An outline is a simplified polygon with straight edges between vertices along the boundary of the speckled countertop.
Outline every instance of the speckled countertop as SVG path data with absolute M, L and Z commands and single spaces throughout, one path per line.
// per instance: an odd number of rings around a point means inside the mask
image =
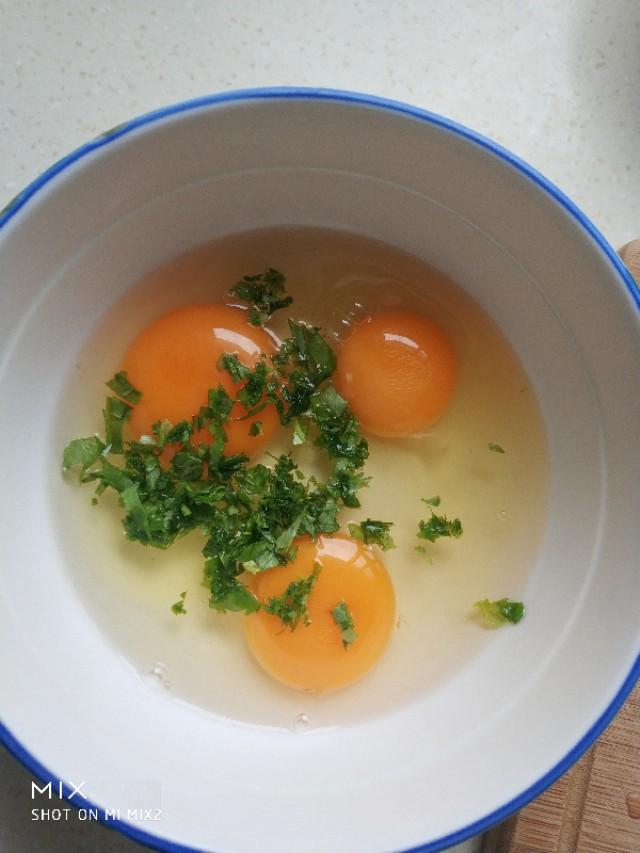
M 218 0 L 78 2 L 71 0 L 0 0 L 0 208 L 57 158 L 102 131 L 132 116 L 175 101 L 225 89 L 271 85 L 328 86 L 362 91 L 407 101 L 446 115 L 502 143 L 557 183 L 587 214 L 616 248 L 640 233 L 640 46 L 640 2 L 633 0 L 401 0 L 395 2 L 340 0 Z M 31 823 L 29 777 L 6 755 L 0 767 L 0 851 L 123 851 L 139 846 L 97 826 Z

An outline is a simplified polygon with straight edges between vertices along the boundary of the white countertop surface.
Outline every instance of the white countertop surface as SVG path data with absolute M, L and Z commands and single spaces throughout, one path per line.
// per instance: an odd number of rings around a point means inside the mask
M 172 102 L 222 90 L 258 86 L 297 85 L 345 88 L 403 100 L 447 116 L 493 138 L 536 167 L 565 191 L 585 212 L 616 248 L 640 234 L 640 171 L 637 157 L 640 138 L 640 2 L 634 0 L 396 0 L 393 4 L 375 0 L 208 0 L 146 0 L 20 0 L 0 0 L 0 208 L 57 158 L 101 132 L 133 116 Z M 64 825 L 31 823 L 29 777 L 6 755 L 0 769 L 0 851 L 123 851 L 139 846 L 97 826 L 75 823 Z M 478 848 L 472 844 L 458 849 L 467 853 Z

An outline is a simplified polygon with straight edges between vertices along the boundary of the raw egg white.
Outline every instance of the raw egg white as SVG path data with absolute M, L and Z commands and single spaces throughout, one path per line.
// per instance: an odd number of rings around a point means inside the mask
M 342 691 L 328 678 L 311 692 L 290 688 L 261 672 L 243 637 L 261 624 L 258 617 L 211 612 L 202 582 L 202 537 L 194 532 L 165 552 L 125 542 L 119 532 L 120 507 L 111 499 L 112 512 L 97 513 L 84 489 L 61 488 L 52 506 L 70 575 L 92 618 L 120 656 L 140 674 L 154 673 L 160 661 L 166 672 L 168 694 L 228 720 L 295 731 L 301 714 L 310 729 L 361 723 L 418 702 L 460 675 L 494 640 L 494 634 L 480 630 L 472 614 L 474 600 L 506 596 L 527 601 L 527 583 L 546 519 L 548 470 L 544 425 L 531 383 L 505 337 L 466 292 L 415 257 L 361 236 L 324 230 L 285 227 L 234 235 L 193 250 L 149 273 L 120 300 L 90 338 L 69 375 L 55 429 L 56 451 L 74 435 L 100 432 L 104 391 L 99 381 L 125 367 L 150 401 L 153 392 L 135 372 L 131 356 L 150 331 L 149 310 L 169 318 L 188 312 L 181 340 L 191 339 L 190 309 L 215 310 L 225 315 L 205 324 L 205 337 L 210 345 L 211 329 L 226 329 L 246 340 L 249 353 L 225 339 L 211 354 L 200 392 L 178 412 L 170 411 L 183 379 L 170 371 L 180 343 L 169 342 L 164 369 L 156 371 L 158 387 L 170 398 L 136 428 L 147 433 L 155 417 L 188 418 L 203 404 L 209 385 L 230 382 L 215 367 L 220 351 L 236 350 L 246 364 L 274 351 L 269 334 L 249 326 L 241 309 L 223 306 L 228 288 L 246 274 L 272 266 L 284 272 L 294 301 L 289 310 L 277 312 L 268 325 L 276 336 L 287 337 L 289 315 L 325 329 L 339 357 L 339 376 L 350 336 L 376 318 L 402 313 L 429 318 L 446 336 L 456 355 L 455 387 L 443 417 L 411 437 L 384 438 L 367 429 L 370 453 L 364 473 L 372 479 L 361 495 L 362 507 L 340 511 L 342 530 L 368 517 L 392 521 L 395 547 L 381 557 L 392 581 L 398 617 L 385 650 L 363 678 Z M 323 612 L 339 666 L 355 666 L 364 645 L 364 617 L 341 584 Z M 416 538 L 417 524 L 430 512 L 420 498 L 441 495 L 443 513 L 462 520 L 464 536 L 429 544 Z M 272 456 L 291 451 L 291 431 L 276 428 L 267 446 L 268 416 L 262 410 L 263 437 L 248 436 L 250 420 L 234 422 L 257 462 L 273 465 Z M 326 609 L 344 599 L 351 607 L 358 639 L 345 652 L 337 627 Z M 276 622 L 278 642 L 300 642 L 319 628 L 313 600 L 329 577 L 326 563 L 310 599 L 312 626 L 299 625 L 293 634 Z M 304 471 L 325 480 L 328 467 L 311 440 L 293 450 L 294 459 Z M 291 580 L 310 575 L 313 558 L 282 576 L 278 587 L 259 596 L 280 595 Z M 185 589 L 187 616 L 175 616 L 169 608 Z M 258 581 L 276 580 L 283 569 L 269 569 Z M 490 453 L 488 442 L 499 442 L 505 454 Z M 419 543 L 427 546 L 427 558 L 414 549 Z M 378 370 L 369 377 L 382 388 Z

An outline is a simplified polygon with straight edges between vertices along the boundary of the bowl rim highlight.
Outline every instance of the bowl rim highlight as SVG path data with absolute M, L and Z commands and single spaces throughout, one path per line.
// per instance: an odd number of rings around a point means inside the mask
M 631 297 L 636 308 L 640 310 L 640 292 L 629 272 L 609 243 L 588 218 L 563 192 L 535 169 L 497 143 L 458 123 L 434 113 L 402 102 L 373 95 L 335 89 L 311 87 L 266 87 L 225 91 L 183 101 L 143 114 L 106 131 L 57 161 L 15 196 L 0 212 L 0 230 L 52 180 L 77 162 L 140 127 L 157 123 L 181 114 L 229 103 L 257 100 L 310 100 L 331 101 L 362 106 L 406 116 L 440 128 L 490 152 L 544 192 L 566 212 L 605 256 Z M 522 808 L 566 772 L 575 761 L 587 750 L 619 711 L 640 675 L 639 655 L 610 703 L 596 721 L 564 756 L 533 784 L 484 817 L 447 835 L 406 851 L 404 853 L 435 853 L 483 832 Z M 102 823 L 147 846 L 162 850 L 187 853 L 196 849 L 142 830 L 124 820 L 107 817 L 105 810 L 86 799 L 80 804 L 73 799 L 75 791 L 44 766 L 0 721 L 0 743 L 41 782 L 53 784 L 72 805 L 95 809 Z

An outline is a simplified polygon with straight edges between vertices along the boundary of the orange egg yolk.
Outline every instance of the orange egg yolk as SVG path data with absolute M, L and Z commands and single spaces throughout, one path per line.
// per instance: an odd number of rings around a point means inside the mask
M 249 324 L 244 311 L 221 304 L 196 304 L 178 308 L 158 318 L 139 333 L 126 352 L 122 365 L 131 383 L 142 392 L 142 399 L 133 409 L 128 428 L 134 438 L 151 433 L 152 423 L 166 418 L 174 424 L 182 420 L 190 420 L 207 401 L 208 390 L 221 384 L 232 398 L 238 392 L 228 373 L 217 366 L 219 358 L 223 353 L 235 353 L 243 364 L 253 368 L 263 354 L 272 354 L 275 348 L 266 332 Z M 240 453 L 255 454 L 270 437 L 278 425 L 277 413 L 272 405 L 267 406 L 254 416 L 241 420 L 246 411 L 238 402 L 231 411 L 231 420 L 224 426 L 228 439 L 224 452 L 229 455 Z M 212 438 L 206 427 L 195 434 L 195 441 L 209 442 Z M 261 422 L 262 430 L 258 436 L 250 435 L 250 427 L 256 421 Z
M 316 543 L 308 539 L 299 540 L 297 556 L 285 566 L 269 569 L 255 576 L 251 582 L 252 589 L 262 601 L 282 595 L 290 583 L 310 575 L 316 562 L 322 567 L 310 594 L 307 607 L 310 625 L 301 621 L 293 631 L 283 625 L 281 619 L 262 610 L 245 618 L 245 634 L 249 647 L 257 660 L 271 676 L 288 686 L 307 691 L 322 692 L 334 690 L 355 682 L 373 667 L 384 651 L 395 623 L 395 599 L 393 587 L 386 569 L 369 548 L 344 536 L 320 536 Z M 340 629 L 331 612 L 339 602 L 345 602 L 353 618 L 356 638 L 345 650 Z
M 436 421 L 443 413 L 451 398 L 456 382 L 456 356 L 449 339 L 439 327 L 426 317 L 405 310 L 390 310 L 371 317 L 355 326 L 341 345 L 334 381 L 339 393 L 347 399 L 365 431 L 381 436 L 400 436 L 418 433 Z

